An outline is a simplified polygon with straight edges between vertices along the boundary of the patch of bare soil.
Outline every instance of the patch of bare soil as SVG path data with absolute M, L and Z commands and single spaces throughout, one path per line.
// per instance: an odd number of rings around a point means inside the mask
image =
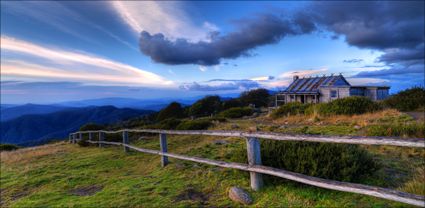
M 74 189 L 70 191 L 71 194 L 79 196 L 89 196 L 93 195 L 98 192 L 102 190 L 103 188 L 103 186 L 97 185 L 90 185 L 92 186 L 87 186 Z
M 177 202 L 187 200 L 197 201 L 201 203 L 202 205 L 206 205 L 209 198 L 209 196 L 203 193 L 198 191 L 191 187 L 190 187 L 186 189 L 181 193 L 175 197 L 174 202 Z

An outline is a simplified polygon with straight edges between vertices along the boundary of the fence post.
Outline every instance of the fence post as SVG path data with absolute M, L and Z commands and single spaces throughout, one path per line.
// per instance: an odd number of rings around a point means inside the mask
M 125 144 L 125 145 L 129 143 L 128 134 L 128 132 L 127 131 L 123 131 L 122 134 L 123 140 L 123 144 Z M 125 152 L 129 152 L 129 148 L 125 146 L 124 145 L 124 150 Z
M 161 152 L 165 152 L 166 154 L 167 150 L 167 145 L 166 134 L 161 134 L 163 133 L 159 134 L 160 144 L 160 148 Z M 162 167 L 165 167 L 168 163 L 168 157 L 166 156 L 161 156 L 161 163 Z
M 99 132 L 99 147 L 103 147 L 103 144 L 100 142 L 104 141 L 104 133 L 103 132 Z
M 260 143 L 258 139 L 254 137 L 248 137 L 247 139 L 246 137 L 247 146 L 247 150 L 248 162 L 250 166 L 253 165 L 262 165 L 261 158 Z M 256 191 L 257 191 L 262 188 L 263 184 L 262 174 L 253 172 L 250 172 L 250 176 L 251 188 Z
M 89 135 L 89 141 L 92 141 L 92 132 L 89 132 L 88 137 Z

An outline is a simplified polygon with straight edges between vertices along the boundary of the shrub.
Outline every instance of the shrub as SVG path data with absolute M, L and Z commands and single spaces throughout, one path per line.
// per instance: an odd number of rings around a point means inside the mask
M 307 175 L 317 177 L 328 179 L 344 181 L 358 181 L 362 177 L 372 173 L 380 168 L 380 164 L 373 160 L 373 157 L 365 150 L 357 145 L 342 144 L 322 143 L 296 142 L 287 142 L 268 140 L 261 140 L 261 150 L 262 162 L 264 165 L 282 169 Z M 241 162 L 247 162 L 246 155 L 246 151 L 239 151 L 236 159 Z
M 192 105 L 189 110 L 189 115 L 191 116 L 198 117 L 205 116 L 209 116 L 218 112 L 221 110 L 221 101 L 219 96 L 207 96 L 204 98 L 199 100 Z
M 88 142 L 87 139 L 83 137 L 82 139 L 78 140 L 77 144 L 81 147 L 87 147 L 91 145 L 92 144 Z
M 243 92 L 240 96 L 240 101 L 245 105 L 254 104 L 256 108 L 263 107 L 267 107 L 268 105 L 268 99 L 270 95 L 267 89 L 265 89 L 259 88 L 261 89 L 257 89 Z
M 184 110 L 181 105 L 182 104 L 175 102 L 173 102 L 159 112 L 156 118 L 156 120 L 160 121 L 163 120 L 173 118 L 180 118 L 184 117 Z
M 391 96 L 385 100 L 384 101 L 384 105 L 388 107 L 395 108 L 401 111 L 412 111 L 425 108 L 425 88 L 421 87 L 414 87 L 409 89 L 408 89 Z
M 309 104 L 304 104 L 297 102 L 290 102 L 292 103 L 287 103 L 279 107 L 279 108 L 272 112 L 271 116 L 274 118 L 277 118 L 291 115 L 304 114 L 306 109 L 311 105 Z
M 357 96 L 350 96 L 352 97 L 348 97 L 334 100 L 328 103 L 320 105 L 318 105 L 316 109 L 319 114 L 324 115 L 334 115 L 332 114 L 341 115 L 346 115 L 363 114 L 363 113 L 376 111 L 382 109 L 382 107 L 378 104 L 380 103 L 376 103 L 365 97 Z
M 20 148 L 19 147 L 19 146 L 12 144 L 0 144 L 0 151 L 12 151 Z
M 390 124 L 374 125 L 368 126 L 367 131 L 367 135 L 372 136 L 395 136 L 412 137 L 423 138 L 425 134 L 425 127 L 423 124 L 415 123 L 405 124 L 407 123 L 398 123 L 394 124 Z
M 206 129 L 212 125 L 212 123 L 210 120 L 206 120 L 205 119 L 201 120 L 195 120 L 185 121 L 179 124 L 176 129 L 181 130 L 202 130 Z
M 82 126 L 81 126 L 79 130 L 82 131 L 98 130 L 103 130 L 105 127 L 102 125 L 101 125 L 94 123 L 88 123 L 86 124 Z
M 160 129 L 171 130 L 176 129 L 176 128 L 181 122 L 181 120 L 174 118 L 169 118 L 171 119 L 166 119 L 161 121 L 158 123 L 150 125 L 145 126 L 145 128 L 150 129 Z
M 253 114 L 253 112 L 252 108 L 248 107 L 234 107 L 221 112 L 219 115 L 225 118 L 240 118 L 244 116 L 249 116 Z
M 232 99 L 224 101 L 222 105 L 222 109 L 225 110 L 236 107 L 242 107 L 243 105 L 243 104 L 240 100 L 235 98 L 236 99 Z

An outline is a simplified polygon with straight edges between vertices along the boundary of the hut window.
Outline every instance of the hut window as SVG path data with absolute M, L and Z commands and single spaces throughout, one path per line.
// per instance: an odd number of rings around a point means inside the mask
M 338 97 L 337 96 L 337 91 L 335 90 L 331 90 L 331 92 L 330 93 L 332 98 Z

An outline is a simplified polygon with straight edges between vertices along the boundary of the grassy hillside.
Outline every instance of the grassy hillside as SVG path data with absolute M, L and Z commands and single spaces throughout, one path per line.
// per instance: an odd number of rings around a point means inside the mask
M 21 207 L 52 206 L 91 207 L 141 206 L 145 207 L 230 206 L 240 206 L 227 198 L 227 189 L 232 186 L 241 186 L 250 192 L 254 199 L 253 207 L 271 207 L 275 206 L 308 207 L 314 206 L 323 207 L 409 207 L 403 204 L 361 195 L 327 190 L 272 177 L 265 177 L 265 188 L 257 193 L 249 190 L 249 174 L 245 172 L 171 159 L 171 163 L 165 168 L 160 167 L 159 156 L 135 152 L 125 153 L 121 147 L 100 148 L 96 147 L 85 147 L 64 143 L 57 143 L 42 146 L 1 153 L 1 172 L 0 185 L 2 206 Z M 382 162 L 383 167 L 372 176 L 362 179 L 361 183 L 391 188 L 418 194 L 425 194 L 423 183 L 424 150 L 408 148 L 370 146 L 365 148 L 374 155 L 375 159 Z M 375 123 L 406 119 L 415 123 L 408 116 L 391 110 L 362 116 L 343 116 L 315 121 L 305 118 L 291 117 L 280 120 L 269 120 L 265 117 L 248 120 L 234 120 L 216 125 L 210 129 L 246 129 L 254 125 L 264 130 L 279 129 L 289 132 L 297 132 L 305 126 L 314 127 L 310 130 L 328 134 L 337 134 L 346 133 L 355 135 L 362 134 L 366 124 L 359 129 L 353 127 L 346 130 L 348 126 L 363 122 Z M 237 138 L 226 138 L 191 136 L 170 136 L 168 148 L 170 152 L 197 156 L 226 161 L 234 161 L 236 149 L 245 148 L 244 140 Z M 141 135 L 129 134 L 133 145 L 159 150 L 158 136 L 139 137 Z M 226 144 L 216 144 L 215 140 L 224 140 Z M 346 126 L 345 121 L 350 122 Z
M 152 113 L 152 111 L 123 108 L 118 108 L 111 106 L 103 106 L 99 107 L 73 108 L 48 114 L 34 115 L 25 115 L 5 122 L 1 122 L 0 141 L 2 143 L 7 143 L 23 145 L 32 145 L 43 144 L 55 138 L 66 138 L 70 132 L 78 130 L 81 125 L 91 122 L 102 124 L 107 124 L 145 115 Z

